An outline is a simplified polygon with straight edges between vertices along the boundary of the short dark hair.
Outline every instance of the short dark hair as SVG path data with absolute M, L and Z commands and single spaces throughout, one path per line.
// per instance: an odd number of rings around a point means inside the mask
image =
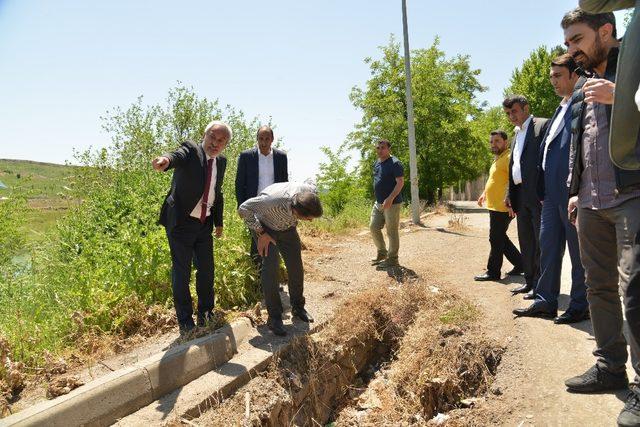
M 578 7 L 564 14 L 561 23 L 561 28 L 566 29 L 572 25 L 580 23 L 586 23 L 592 30 L 597 31 L 601 27 L 607 23 L 612 24 L 613 28 L 612 34 L 615 39 L 617 35 L 615 15 L 612 12 L 595 14 L 589 13 Z
M 274 138 L 274 134 L 272 128 L 271 130 L 270 126 L 264 125 L 259 127 L 256 134 L 256 138 L 258 138 L 260 131 L 265 129 L 269 131 L 272 139 Z
M 323 210 L 321 202 L 317 194 L 312 191 L 305 191 L 295 195 L 292 205 L 292 208 L 296 210 L 298 214 L 306 218 L 317 218 L 322 216 Z
M 391 142 L 385 139 L 381 139 L 376 142 L 376 146 L 380 144 L 381 143 L 385 143 L 389 149 L 390 147 L 391 149 Z
M 551 65 L 554 66 L 559 66 L 564 67 L 568 69 L 570 73 L 573 73 L 577 67 L 577 65 L 572 55 L 567 53 L 558 56 L 552 60 Z
M 494 130 L 490 132 L 491 137 L 492 136 L 499 135 L 503 140 L 508 141 L 508 136 L 506 132 L 502 130 Z
M 529 105 L 529 103 L 526 97 L 522 95 L 514 95 L 507 97 L 503 102 L 503 107 L 508 108 L 512 108 L 514 104 L 518 103 L 521 107 L 523 107 Z

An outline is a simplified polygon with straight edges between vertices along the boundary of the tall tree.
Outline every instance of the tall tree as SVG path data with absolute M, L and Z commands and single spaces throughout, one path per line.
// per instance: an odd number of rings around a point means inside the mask
M 439 41 L 437 37 L 430 48 L 413 50 L 411 54 L 417 153 L 420 197 L 433 202 L 437 191 L 459 181 L 477 177 L 486 167 L 489 160 L 489 154 L 484 142 L 475 136 L 471 122 L 482 111 L 476 95 L 486 89 L 478 81 L 479 70 L 471 68 L 468 56 L 459 55 L 449 59 L 439 47 Z M 403 62 L 399 44 L 392 36 L 388 44 L 380 48 L 382 55 L 379 59 L 366 58 L 364 62 L 370 65 L 371 77 L 363 88 L 353 87 L 350 96 L 353 105 L 362 111 L 364 117 L 349 136 L 346 146 L 359 150 L 361 155 L 360 170 L 362 182 L 371 188 L 372 165 L 375 160 L 374 143 L 379 137 L 392 141 L 392 152 L 405 164 L 405 173 L 408 177 L 408 159 L 405 89 Z M 408 195 L 409 185 L 403 190 Z
M 564 49 L 560 46 L 549 49 L 545 46 L 540 46 L 530 54 L 520 67 L 516 68 L 513 72 L 510 80 L 510 84 L 504 91 L 504 96 L 519 94 L 526 96 L 530 104 L 532 114 L 541 117 L 551 117 L 559 103 L 560 99 L 555 93 L 549 79 L 549 72 L 552 60 L 559 55 L 564 53 Z

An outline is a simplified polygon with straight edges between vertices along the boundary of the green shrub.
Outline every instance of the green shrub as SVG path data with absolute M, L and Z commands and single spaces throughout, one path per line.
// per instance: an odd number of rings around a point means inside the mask
M 255 302 L 259 294 L 255 278 L 255 268 L 248 256 L 249 245 L 248 234 L 237 215 L 234 188 L 236 161 L 240 151 L 253 145 L 258 124 L 256 120 L 246 120 L 242 113 L 228 107 L 220 109 L 217 102 L 199 98 L 188 88 L 178 87 L 170 91 L 165 105 L 143 106 L 141 98 L 126 110 L 117 108 L 103 117 L 104 129 L 112 135 L 112 145 L 108 148 L 76 153 L 76 158 L 84 166 L 77 169 L 71 186 L 75 197 L 81 200 L 32 251 L 30 271 L 6 273 L 0 283 L 0 335 L 6 337 L 15 358 L 33 364 L 39 362 L 44 350 L 55 351 L 76 345 L 81 334 L 135 334 L 126 318 L 132 310 L 122 310 L 122 303 L 132 298 L 145 304 L 171 306 L 170 259 L 165 231 L 157 222 L 161 203 L 170 186 L 171 173 L 153 172 L 150 161 L 153 157 L 174 149 L 185 139 L 200 140 L 206 125 L 212 119 L 223 119 L 233 128 L 234 136 L 225 153 L 228 163 L 223 190 L 225 197 L 225 236 L 215 242 L 215 288 L 217 305 L 224 307 L 246 306 Z

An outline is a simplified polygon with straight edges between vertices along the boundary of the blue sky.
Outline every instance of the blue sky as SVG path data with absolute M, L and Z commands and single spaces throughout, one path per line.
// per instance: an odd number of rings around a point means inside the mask
M 109 145 L 109 135 L 102 132 L 100 118 L 111 107 L 129 105 L 141 94 L 148 103 L 161 101 L 178 80 L 191 87 L 199 94 L 243 110 L 250 117 L 257 116 L 266 121 L 270 115 L 278 128 L 276 132 L 288 150 L 293 178 L 301 180 L 313 175 L 321 158 L 320 145 L 339 146 L 361 117 L 347 98 L 353 85 L 363 85 L 370 74 L 363 58 L 378 55 L 378 46 L 386 44 L 392 33 L 402 40 L 401 0 L 247 1 L 159 1 L 0 0 L 0 158 L 27 159 L 60 163 L 72 159 L 72 150 Z M 460 2 L 408 0 L 411 49 L 429 46 L 437 34 L 447 55 L 470 54 L 472 66 L 482 69 L 480 81 L 490 89 L 480 98 L 497 105 L 512 71 L 536 46 L 561 44 L 563 38 L 559 23 L 563 13 L 577 5 L 575 0 Z

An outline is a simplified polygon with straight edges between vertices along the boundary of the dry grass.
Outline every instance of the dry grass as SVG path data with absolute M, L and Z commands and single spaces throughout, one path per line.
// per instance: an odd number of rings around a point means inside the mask
M 448 224 L 448 228 L 455 231 L 463 231 L 468 229 L 469 227 L 467 223 L 468 217 L 464 213 L 458 212 L 450 212 Z
M 480 395 L 486 391 L 500 359 L 501 349 L 481 338 L 475 324 L 481 315 L 476 307 L 463 300 L 440 292 L 435 294 L 422 282 L 413 282 L 397 288 L 368 291 L 353 298 L 338 309 L 337 315 L 317 334 L 297 337 L 275 358 L 270 368 L 214 410 L 191 422 L 196 425 L 288 425 L 322 425 L 331 416 L 337 418 L 337 425 L 396 425 L 408 423 L 424 423 L 437 413 L 457 408 L 463 398 Z M 370 375 L 360 376 L 364 371 L 377 371 L 374 379 L 367 385 Z M 350 366 L 345 367 L 344 360 L 350 360 Z
M 401 340 L 393 362 L 380 372 L 370 384 L 362 404 L 362 397 L 343 411 L 338 420 L 338 425 L 378 425 L 423 424 L 436 415 L 460 407 L 463 399 L 484 394 L 490 385 L 503 350 L 482 337 L 476 324 L 480 314 L 477 309 L 463 300 L 449 297 L 438 310 L 421 310 L 416 320 Z

